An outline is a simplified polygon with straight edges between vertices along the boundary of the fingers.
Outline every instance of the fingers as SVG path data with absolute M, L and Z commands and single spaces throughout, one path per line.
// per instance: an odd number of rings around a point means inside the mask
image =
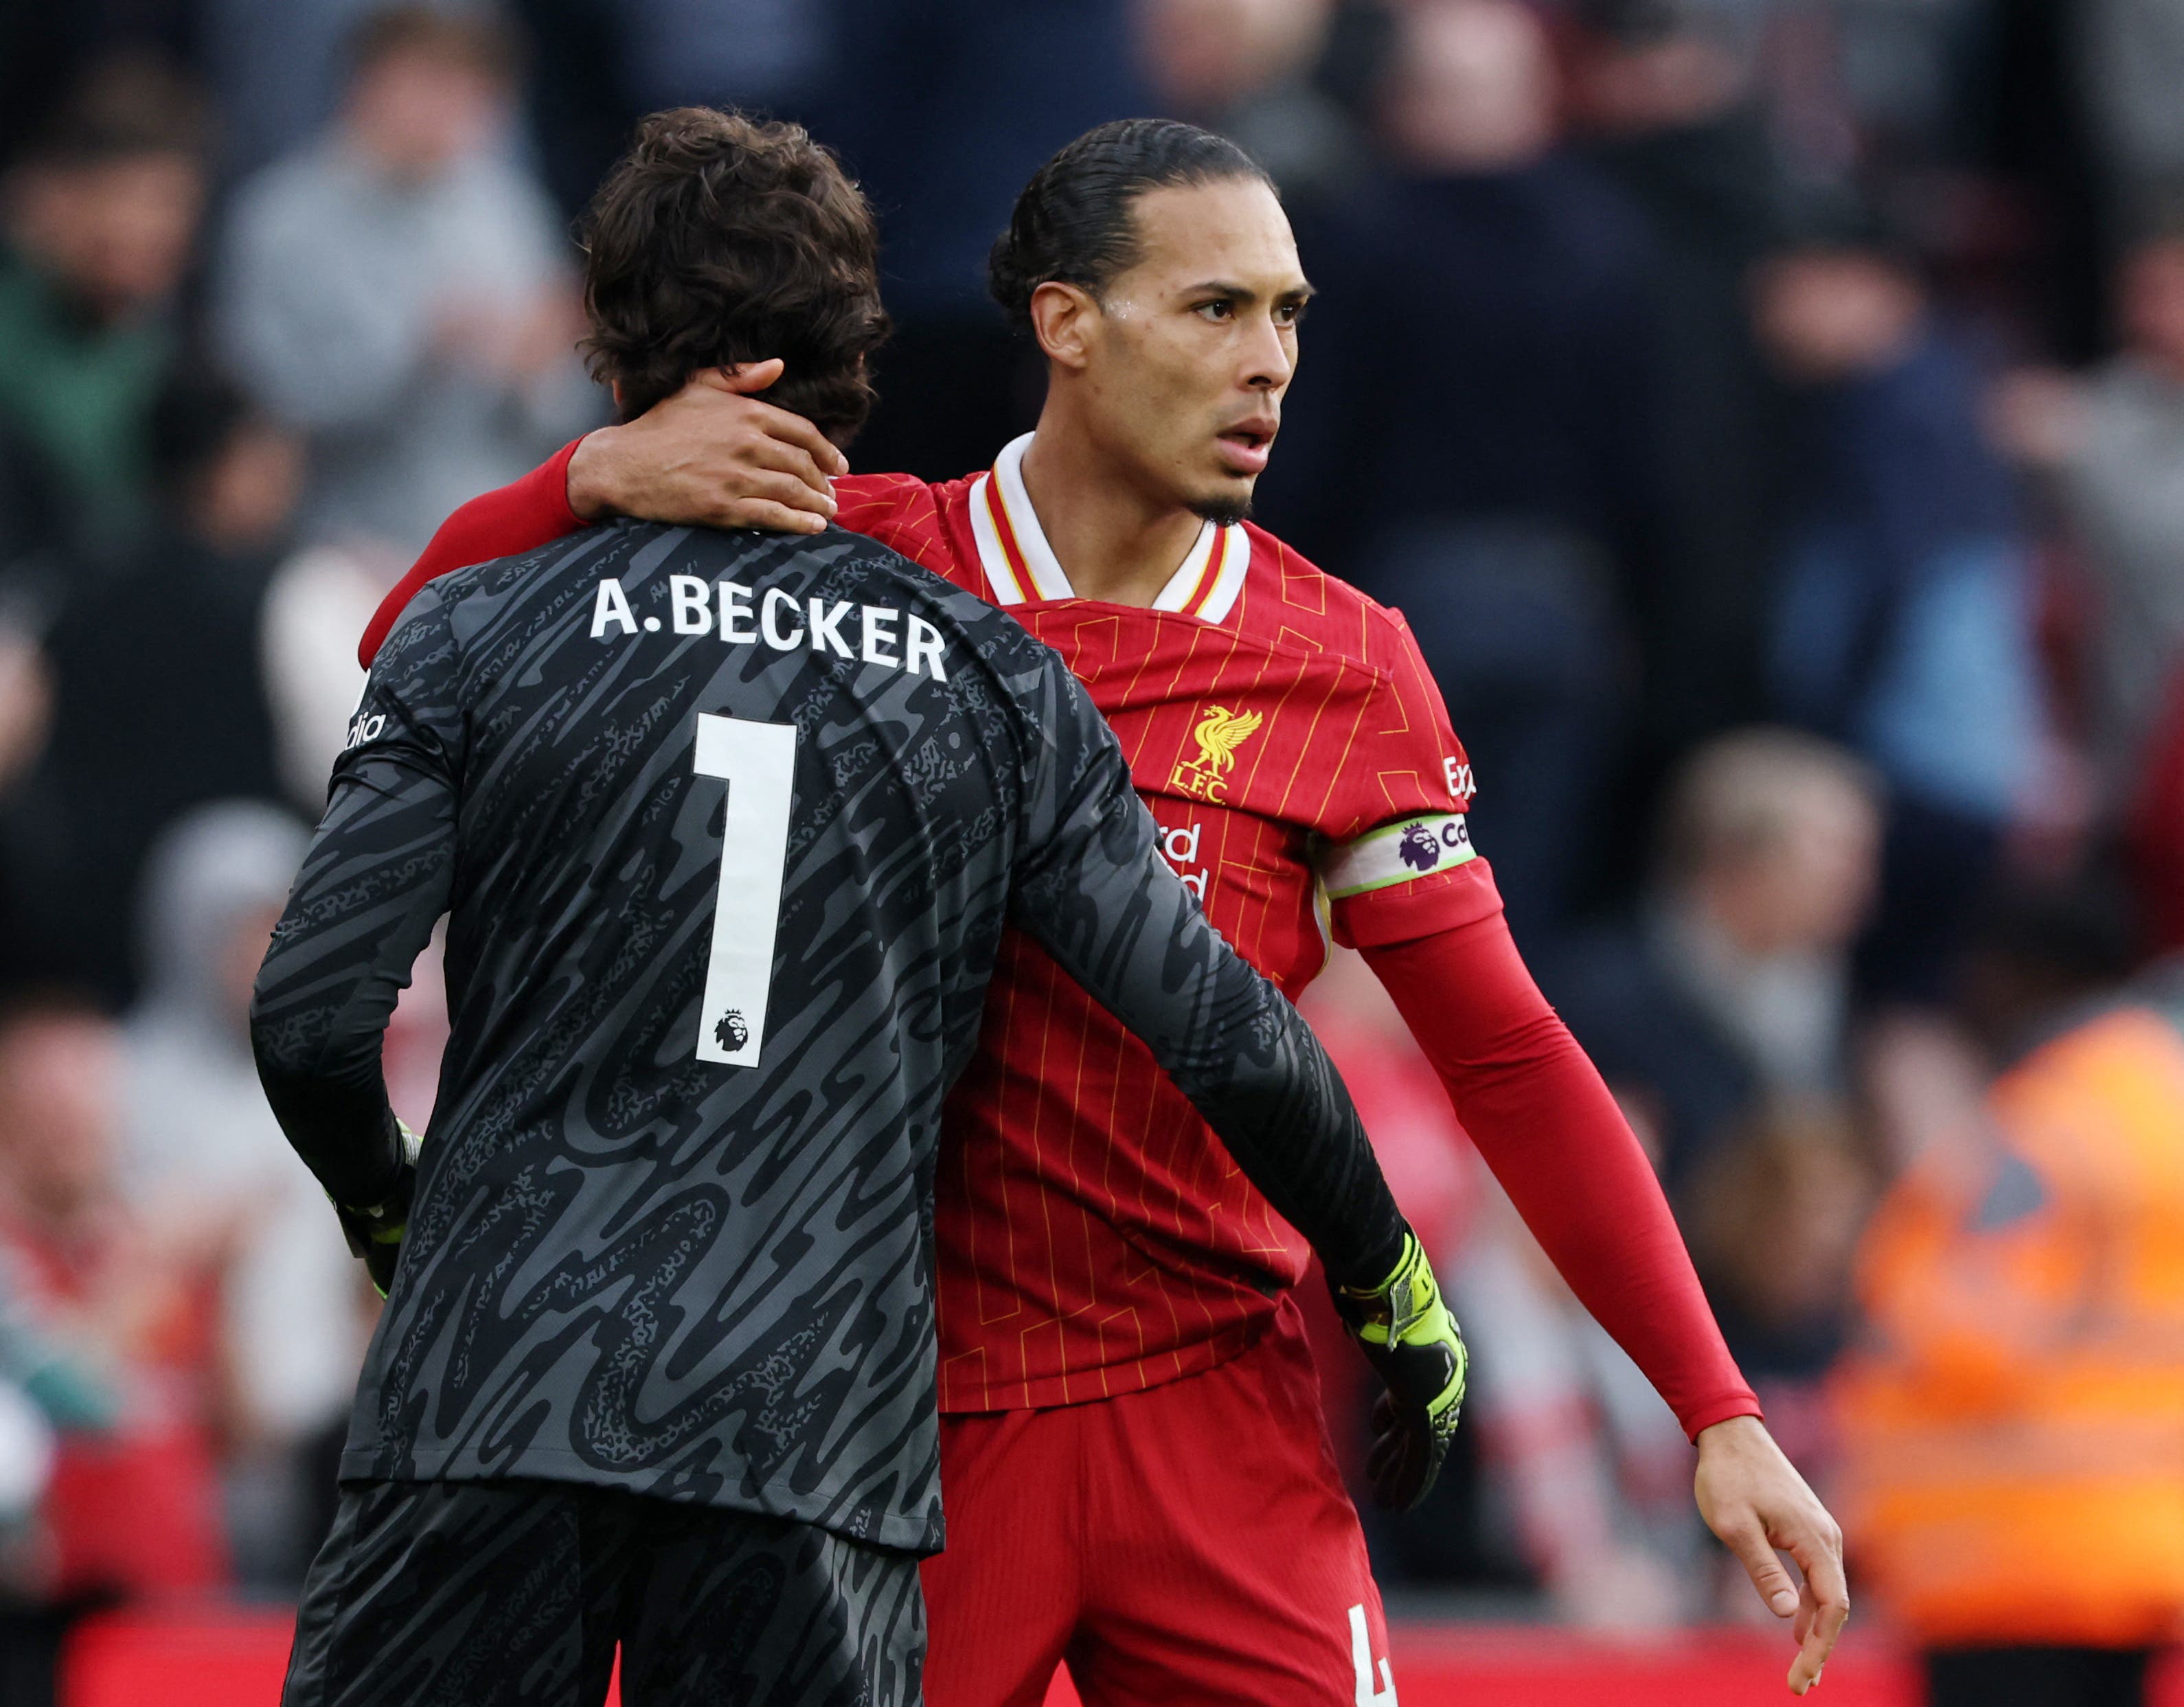
M 727 504 L 719 525 L 728 529 L 746 528 L 771 531 L 814 534 L 825 531 L 827 519 L 805 509 L 761 500 L 740 500 Z
M 1777 1616 L 1787 1618 L 1797 1613 L 1798 1600 L 1797 1589 L 1756 1518 L 1748 1517 L 1718 1530 L 1719 1537 L 1746 1570 L 1762 1600 Z
M 834 516 L 836 502 L 823 488 L 816 492 L 805 481 L 791 474 L 739 464 L 727 470 L 688 471 L 687 478 L 699 483 L 699 489 L 715 491 L 723 518 L 744 503 L 764 503 L 808 515 L 822 526 Z M 742 522 L 722 520 L 712 521 L 715 525 L 749 525 Z
M 811 458 L 817 470 L 837 475 L 850 472 L 846 457 L 808 419 L 790 411 L 764 403 L 750 418 L 772 437 L 799 448 Z M 785 364 L 777 358 L 733 369 L 708 370 L 696 375 L 686 389 L 702 388 L 749 398 L 771 387 L 781 378 Z
M 1375 1503 L 1384 1509 L 1399 1512 L 1409 1509 L 1419 1495 L 1421 1471 L 1417 1432 L 1407 1425 L 1384 1394 L 1375 1405 L 1373 1415 L 1373 1434 L 1368 1449 L 1366 1471 Z
M 1805 1576 L 1805 1601 L 1810 1610 L 1800 1610 L 1800 1650 L 1790 1670 L 1788 1682 L 1792 1693 L 1802 1694 L 1819 1680 L 1821 1671 L 1848 1619 L 1849 1604 L 1842 1565 L 1840 1530 L 1824 1514 L 1816 1527 L 1784 1537 L 1784 1543 Z
M 831 514 L 836 503 L 828 475 L 806 445 L 781 436 L 773 420 L 754 418 L 748 436 L 740 442 L 741 459 L 749 467 L 767 469 L 793 476 L 823 503 L 825 513 Z M 800 418 L 767 408 L 766 415 L 784 422 L 796 423 Z
M 760 403 L 753 421 L 762 426 L 772 438 L 797 448 L 811 459 L 816 470 L 832 475 L 846 475 L 850 470 L 846 457 L 809 419 L 770 404 Z
M 777 358 L 732 367 L 707 370 L 696 375 L 696 382 L 733 393 L 748 395 L 763 392 L 778 381 L 785 370 L 784 361 Z

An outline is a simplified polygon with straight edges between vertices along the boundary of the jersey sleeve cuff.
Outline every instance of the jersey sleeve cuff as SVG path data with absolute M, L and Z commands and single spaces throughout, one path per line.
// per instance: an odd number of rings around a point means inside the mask
M 1331 926 L 1335 940 L 1345 947 L 1366 950 L 1465 926 L 1500 913 L 1502 904 L 1487 860 L 1474 856 L 1461 864 L 1424 876 L 1338 896 L 1330 892 Z
M 582 435 L 569 442 L 543 466 L 537 476 L 545 483 L 557 513 L 557 520 L 564 523 L 566 531 L 577 531 L 591 525 L 574 510 L 568 496 L 569 468 L 573 457 L 586 435 Z
M 1714 1397 L 1683 1413 L 1679 1419 L 1688 1439 L 1696 1443 L 1699 1434 L 1716 1424 L 1745 1415 L 1763 1421 L 1763 1411 L 1755 1395 L 1749 1391 L 1741 1389 Z

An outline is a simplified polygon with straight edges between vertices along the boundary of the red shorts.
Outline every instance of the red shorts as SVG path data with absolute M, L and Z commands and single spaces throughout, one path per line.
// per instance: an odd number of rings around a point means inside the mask
M 1046 1410 L 944 1416 L 940 1454 L 949 1548 L 922 1567 L 930 1637 L 924 1691 L 929 1707 L 1039 1707 L 1058 1662 L 1066 1660 L 1085 1707 L 1393 1707 L 1384 1618 L 1358 1521 L 1327 1446 L 1312 1361 L 1295 1306 L 1285 1302 L 1274 1328 L 1244 1355 L 1203 1373 L 1123 1397 Z

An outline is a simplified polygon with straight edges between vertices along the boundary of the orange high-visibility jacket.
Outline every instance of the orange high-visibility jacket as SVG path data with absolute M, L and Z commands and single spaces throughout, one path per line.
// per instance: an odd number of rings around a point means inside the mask
M 2159 1009 L 2133 1006 L 2102 1014 L 2037 1050 L 1996 1082 L 1988 1101 L 1997 1153 L 1982 1177 L 1940 1161 L 1914 1167 L 1888 1193 L 1865 1238 L 1858 1280 L 1871 1339 L 1846 1365 L 1837 1391 L 1846 1447 L 1845 1526 L 1862 1577 L 1896 1617 L 1930 1643 L 2048 1643 L 2135 1647 L 2184 1634 L 2184 1031 Z

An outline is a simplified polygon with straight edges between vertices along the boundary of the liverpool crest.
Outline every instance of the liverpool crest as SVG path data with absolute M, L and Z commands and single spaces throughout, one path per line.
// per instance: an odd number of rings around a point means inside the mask
M 1205 707 L 1192 734 L 1198 750 L 1195 756 L 1179 759 L 1171 776 L 1171 786 L 1190 798 L 1217 803 L 1223 801 L 1228 776 L 1236 765 L 1238 748 L 1261 728 L 1263 716 L 1256 712 L 1237 713 L 1217 704 Z

